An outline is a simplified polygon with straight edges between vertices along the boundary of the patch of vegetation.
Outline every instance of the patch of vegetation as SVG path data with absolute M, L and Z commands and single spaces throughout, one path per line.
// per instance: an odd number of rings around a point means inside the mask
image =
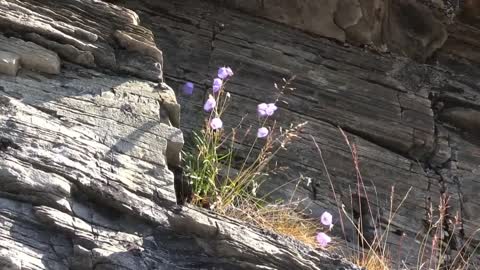
M 238 123 L 229 128 L 224 125 L 223 118 L 228 112 L 231 95 L 226 89 L 227 82 L 234 75 L 230 67 L 220 67 L 217 76 L 213 81 L 212 91 L 202 108 L 206 114 L 202 130 L 192 132 L 193 139 L 183 155 L 185 172 L 193 191 L 192 203 L 201 207 L 207 208 L 223 214 L 249 222 L 258 226 L 293 238 L 313 246 L 317 246 L 316 238 L 321 240 L 321 246 L 326 246 L 331 240 L 324 232 L 320 238 L 317 234 L 322 227 L 319 222 L 304 215 L 298 205 L 292 202 L 266 203 L 265 196 L 257 197 L 257 191 L 268 179 L 267 175 L 276 169 L 272 161 L 280 150 L 285 150 L 306 123 L 288 125 L 288 128 L 283 128 L 275 121 L 275 115 L 282 97 L 295 89 L 290 87 L 292 79 L 283 81 L 283 86 L 273 85 L 278 93 L 268 102 L 258 104 L 256 108 L 251 108 L 257 116 L 257 124 L 248 125 L 245 133 L 240 134 L 240 127 L 245 125 L 246 116 Z M 187 82 L 183 87 L 183 93 L 190 96 L 194 90 L 193 83 Z
M 280 234 L 288 236 L 314 247 L 327 248 L 338 251 L 339 241 L 333 241 L 329 234 L 335 223 L 339 223 L 344 234 L 347 222 L 354 228 L 357 239 L 352 255 L 344 255 L 366 270 L 381 270 L 406 269 L 397 255 L 389 249 L 389 232 L 396 216 L 409 194 L 410 189 L 398 205 L 394 205 L 395 186 L 391 189 L 389 210 L 385 227 L 381 231 L 377 221 L 380 217 L 372 209 L 372 200 L 367 193 L 361 173 L 356 145 L 351 144 L 345 132 L 340 127 L 339 130 L 350 150 L 356 174 L 356 184 L 350 193 L 352 212 L 348 212 L 344 204 L 338 197 L 320 148 L 312 137 L 332 190 L 339 218 L 335 220 L 330 212 L 324 212 L 319 220 L 309 218 L 299 206 L 298 202 L 284 202 L 270 203 L 265 199 L 270 193 L 261 197 L 257 197 L 257 191 L 268 179 L 269 174 L 274 173 L 277 168 L 272 163 L 274 157 L 282 150 L 286 150 L 306 123 L 294 125 L 290 124 L 288 128 L 282 128 L 275 120 L 276 112 L 282 101 L 282 97 L 294 90 L 290 85 L 293 79 L 283 81 L 283 85 L 279 87 L 275 84 L 277 94 L 271 101 L 259 104 L 251 110 L 257 114 L 257 124 L 245 124 L 246 115 L 239 123 L 224 125 L 223 119 L 227 114 L 232 97 L 226 89 L 227 82 L 234 75 L 230 67 L 221 67 L 218 71 L 217 77 L 213 80 L 212 91 L 204 105 L 205 121 L 201 130 L 192 132 L 193 140 L 184 153 L 184 164 L 186 175 L 193 190 L 193 197 L 189 200 L 193 204 L 239 219 Z M 421 246 L 415 269 L 456 270 L 469 269 L 471 259 L 478 247 L 471 244 L 473 235 L 458 248 L 455 257 L 446 253 L 452 242 L 455 234 L 463 229 L 458 215 L 452 217 L 448 211 L 448 196 L 443 194 L 436 212 L 432 210 L 429 216 L 424 238 L 420 240 Z M 189 82 L 183 86 L 183 94 L 192 95 L 195 85 Z M 402 234 L 401 241 L 415 241 Z M 444 234 L 447 227 L 450 234 Z M 355 204 L 357 211 L 353 212 Z

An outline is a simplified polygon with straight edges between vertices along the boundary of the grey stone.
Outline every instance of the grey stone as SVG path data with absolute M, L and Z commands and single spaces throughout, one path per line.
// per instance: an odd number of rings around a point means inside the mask
M 0 48 L 5 51 L 10 51 L 8 52 L 14 53 L 20 56 L 20 63 L 22 67 L 33 70 L 50 74 L 58 74 L 60 71 L 60 59 L 57 54 L 34 43 L 30 42 L 26 42 L 22 40 L 15 38 L 7 38 L 1 35 L 0 36 Z
M 223 120 L 228 130 L 247 114 L 246 123 L 256 123 L 255 108 L 258 103 L 271 101 L 275 95 L 273 83 L 293 74 L 298 75 L 292 86 L 297 88 L 293 94 L 285 97 L 274 117 L 281 124 L 309 121 L 287 152 L 280 152 L 275 162 L 286 169 L 270 176 L 263 189 L 271 192 L 271 199 L 300 199 L 312 217 L 318 217 L 327 209 L 338 219 L 327 176 L 311 138 L 319 143 L 339 197 L 349 211 L 359 208 L 349 203 L 357 180 L 349 149 L 337 126 L 342 127 L 360 155 L 360 165 L 369 197 L 374 199 L 373 208 L 379 219 L 366 219 L 372 236 L 379 222 L 385 228 L 391 189 L 395 185 L 394 203 L 399 203 L 408 190 L 412 189 L 390 227 L 389 243 L 396 247 L 402 238 L 394 233 L 399 231 L 411 237 L 424 229 L 425 201 L 435 201 L 448 191 L 452 213 L 459 211 L 466 235 L 472 234 L 479 227 L 478 206 L 479 148 L 475 117 L 479 110 L 478 85 L 479 69 L 468 61 L 478 61 L 478 24 L 471 16 L 448 22 L 425 1 L 404 2 L 421 16 L 407 22 L 401 2 L 385 7 L 383 1 L 223 1 L 234 9 L 223 8 L 215 1 L 95 1 L 31 1 L 0 0 L 0 27 L 17 38 L 0 37 L 0 42 L 13 51 L 18 43 L 30 62 L 19 53 L 23 68 L 15 77 L 0 75 L 0 197 L 0 266 L 22 269 L 357 269 L 352 264 L 327 252 L 323 252 L 241 222 L 189 206 L 177 207 L 174 188 L 175 177 L 169 167 L 178 167 L 184 139 L 180 127 L 188 133 L 204 124 L 202 106 L 217 66 L 230 65 L 236 73 L 226 86 L 234 101 Z M 175 96 L 174 90 L 185 81 L 195 82 L 196 90 L 192 96 Z M 415 241 L 404 241 L 400 253 L 415 256 L 420 248 Z M 435 64 L 421 64 L 407 58 L 384 53 L 383 42 L 392 50 Z M 321 36 L 354 43 L 376 45 L 368 48 L 340 45 Z M 312 181 L 285 184 L 302 176 Z M 340 237 L 339 226 L 334 226 L 333 234 Z M 405 260 L 409 265 L 413 258 L 405 255 Z M 39 58 L 29 57 L 39 51 Z
M 0 73 L 1 73 L 12 76 L 16 76 L 17 73 L 20 66 L 19 62 L 20 58 L 18 54 L 2 51 L 0 51 Z

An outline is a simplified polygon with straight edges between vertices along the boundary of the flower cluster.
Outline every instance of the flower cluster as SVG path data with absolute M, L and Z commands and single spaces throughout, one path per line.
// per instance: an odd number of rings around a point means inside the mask
M 204 104 L 203 108 L 205 112 L 216 112 L 215 109 L 216 108 L 218 99 L 215 96 L 221 91 L 225 81 L 234 75 L 233 70 L 229 67 L 220 67 L 217 73 L 217 77 L 213 80 L 212 89 L 212 94 L 209 95 L 209 97 Z M 272 116 L 277 109 L 276 103 L 262 103 L 257 106 L 257 114 L 261 117 L 267 117 Z M 218 116 L 211 119 L 209 125 L 213 130 L 221 129 L 223 126 L 223 122 Z M 182 88 L 183 93 L 187 95 L 192 95 L 194 88 L 194 84 L 191 82 L 186 82 Z M 257 131 L 257 138 L 266 138 L 269 134 L 269 129 L 262 126 Z M 227 97 L 230 97 L 229 93 L 227 93 Z
M 267 103 L 262 103 L 257 106 L 257 112 L 260 117 L 265 117 L 272 116 L 277 109 L 277 106 L 273 103 L 265 104 Z
M 257 113 L 259 117 L 267 117 L 272 116 L 277 109 L 277 106 L 273 103 L 262 103 L 257 105 Z M 259 138 L 263 138 L 269 135 L 269 131 L 266 127 L 262 127 L 258 129 L 257 133 L 257 137 Z
M 262 127 L 258 129 L 257 133 L 257 137 L 260 138 L 265 138 L 267 135 L 268 137 L 269 131 L 266 127 Z
M 221 67 L 218 71 L 217 78 L 213 79 L 212 91 L 214 95 L 219 93 L 223 87 L 224 81 L 225 80 L 232 76 L 233 76 L 233 72 L 231 68 L 229 67 Z M 214 110 L 217 104 L 217 101 L 214 96 L 210 95 L 209 96 L 209 97 L 205 103 L 204 105 L 204 109 L 206 112 L 210 112 Z M 223 128 L 223 124 L 222 120 L 218 117 L 214 117 L 214 118 L 210 120 L 210 126 L 213 130 L 217 130 Z
M 192 189 L 190 200 L 193 204 L 231 216 L 237 216 L 237 209 L 241 212 L 245 211 L 252 212 L 252 216 L 239 215 L 241 219 L 249 220 L 262 227 L 304 240 L 310 244 L 315 240 L 323 247 L 327 246 L 331 240 L 326 230 L 318 234 L 316 238 L 310 236 L 316 233 L 317 225 L 304 218 L 303 214 L 297 213 L 296 208 L 289 205 L 280 205 L 279 212 L 272 215 L 263 204 L 263 199 L 257 197 L 257 191 L 272 169 L 269 165 L 275 155 L 280 151 L 296 137 L 300 130 L 306 123 L 295 125 L 291 124 L 288 129 L 276 128 L 276 121 L 269 121 L 278 109 L 276 104 L 289 88 L 290 80 L 283 79 L 284 85 L 280 88 L 275 84 L 279 94 L 264 103 L 257 104 L 252 110 L 251 116 L 257 114 L 259 123 L 256 132 L 256 138 L 251 145 L 247 155 L 243 157 L 243 164 L 237 162 L 237 150 L 245 154 L 243 147 L 238 148 L 236 142 L 243 142 L 247 135 L 255 136 L 255 132 L 248 128 L 240 141 L 236 136 L 244 117 L 236 128 L 232 128 L 230 133 L 223 132 L 224 124 L 221 119 L 229 104 L 231 96 L 226 90 L 225 85 L 234 74 L 230 67 L 220 67 L 212 81 L 211 88 L 203 105 L 203 110 L 207 113 L 206 122 L 200 132 L 193 131 L 191 151 L 185 152 L 185 174 L 189 179 Z M 188 81 L 182 88 L 184 95 L 191 95 L 194 90 L 194 84 Z M 321 219 L 322 223 L 331 225 L 332 217 L 326 214 Z M 238 173 L 230 173 L 230 168 L 234 168 Z M 286 224 L 288 229 L 284 230 Z
M 333 226 L 333 217 L 329 212 L 325 211 L 321 216 L 320 219 L 321 223 L 326 227 L 328 227 L 328 230 L 331 230 Z M 329 236 L 324 232 L 319 232 L 316 237 L 316 239 L 319 245 L 323 248 L 325 248 L 331 241 L 332 240 L 330 236 Z
M 257 113 L 259 117 L 267 117 L 272 116 L 277 109 L 277 106 L 273 103 L 268 103 L 270 104 L 264 103 L 262 103 L 257 106 Z M 257 137 L 260 138 L 264 138 L 268 136 L 269 132 L 269 130 L 265 127 L 260 127 L 257 132 Z
M 213 84 L 212 89 L 214 94 L 218 93 L 222 87 L 223 84 L 223 80 L 219 78 L 215 78 L 213 82 Z

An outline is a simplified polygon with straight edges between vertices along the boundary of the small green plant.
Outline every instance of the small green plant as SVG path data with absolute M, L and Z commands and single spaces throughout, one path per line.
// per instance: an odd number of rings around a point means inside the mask
M 277 168 L 270 163 L 280 150 L 285 150 L 306 123 L 291 125 L 287 128 L 280 127 L 274 118 L 275 113 L 278 109 L 277 105 L 286 93 L 295 90 L 289 86 L 293 78 L 289 80 L 283 80 L 283 86 L 274 85 L 277 92 L 271 103 L 259 103 L 256 109 L 258 123 L 256 128 L 252 125 L 248 125 L 245 134 L 239 134 L 240 127 L 245 126 L 244 122 L 245 116 L 236 126 L 228 128 L 223 125 L 222 117 L 228 112 L 231 96 L 225 87 L 227 82 L 234 74 L 229 67 L 223 67 L 218 70 L 218 77 L 214 79 L 211 93 L 202 108 L 207 113 L 202 130 L 192 132 L 192 139 L 190 144 L 184 152 L 184 167 L 193 192 L 191 203 L 211 210 L 252 223 L 260 227 L 271 230 L 277 233 L 289 236 L 310 245 L 315 246 L 315 236 L 319 226 L 318 222 L 305 216 L 295 203 L 268 203 L 264 198 L 270 194 L 257 198 L 257 192 L 260 187 L 268 178 L 268 174 Z M 191 83 L 185 83 L 183 94 L 192 95 L 194 85 Z
M 281 97 L 293 88 L 289 87 L 291 80 L 284 80 L 282 87 L 275 86 L 278 92 L 272 103 L 262 103 L 257 106 L 258 123 L 256 128 L 252 125 L 247 125 L 247 131 L 240 135 L 245 117 L 235 127 L 225 128 L 222 119 L 228 108 L 231 96 L 225 89 L 226 82 L 234 75 L 230 68 L 224 67 L 219 69 L 217 78 L 213 81 L 212 91 L 202 108 L 207 112 L 202 130 L 192 132 L 192 140 L 190 146 L 184 153 L 184 164 L 193 192 L 192 203 L 251 223 L 274 232 L 292 237 L 312 246 L 331 247 L 331 237 L 327 234 L 333 227 L 332 214 L 324 212 L 319 222 L 304 215 L 298 205 L 293 203 L 269 203 L 262 197 L 257 197 L 257 191 L 275 168 L 270 162 L 280 150 L 285 149 L 306 122 L 283 130 L 273 118 Z M 411 188 L 396 207 L 394 203 L 395 187 L 391 191 L 387 223 L 382 234 L 374 220 L 378 220 L 371 206 L 371 199 L 365 188 L 360 168 L 356 144 L 351 144 L 345 132 L 339 128 L 351 153 L 356 174 L 355 190 L 350 191 L 352 213 L 348 213 L 336 194 L 334 186 L 320 148 L 313 138 L 332 190 L 337 207 L 341 228 L 345 235 L 344 219 L 352 224 L 359 239 L 355 242 L 354 255 L 350 257 L 355 263 L 367 270 L 382 270 L 399 269 L 401 265 L 391 253 L 388 246 L 390 227 L 397 213 L 410 193 Z M 470 260 L 479 246 L 472 247 L 472 235 L 460 248 L 456 256 L 447 260 L 446 248 L 452 240 L 453 234 L 446 238 L 443 232 L 446 225 L 450 226 L 453 232 L 461 229 L 461 223 L 457 218 L 453 223 L 448 213 L 448 197 L 442 197 L 439 207 L 437 221 L 430 215 L 428 230 L 422 240 L 416 269 L 455 270 L 470 269 Z M 193 92 L 193 83 L 186 83 L 183 92 L 189 95 Z M 354 204 L 359 213 L 353 213 Z M 408 240 L 404 234 L 401 241 Z M 336 250 L 340 249 L 333 243 Z
M 208 113 L 203 128 L 198 132 L 193 132 L 193 142 L 188 151 L 184 153 L 187 176 L 191 181 L 194 196 L 193 203 L 213 209 L 223 209 L 237 203 L 239 199 L 243 200 L 247 198 L 252 199 L 269 169 L 269 163 L 276 154 L 287 146 L 296 135 L 295 134 L 303 125 L 292 126 L 288 129 L 277 128 L 276 121 L 271 119 L 277 109 L 276 103 L 287 90 L 291 91 L 294 89 L 289 87 L 290 81 L 285 80 L 282 88 L 275 87 L 279 92 L 273 103 L 263 103 L 258 105 L 257 110 L 259 126 L 253 141 L 247 149 L 242 145 L 237 135 L 239 124 L 228 131 L 223 125 L 222 117 L 227 110 L 231 95 L 225 90 L 226 81 L 234 75 L 230 68 L 224 67 L 218 70 L 218 77 L 214 79 L 212 88 L 213 92 L 208 98 L 203 107 L 204 111 Z M 246 134 L 243 134 L 243 138 L 252 139 L 250 133 L 253 128 L 251 125 Z M 238 161 L 239 158 L 244 160 L 239 165 Z

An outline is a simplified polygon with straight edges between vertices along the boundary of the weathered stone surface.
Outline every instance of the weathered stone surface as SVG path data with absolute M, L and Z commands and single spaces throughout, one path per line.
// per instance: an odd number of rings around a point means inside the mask
M 113 4 L 102 1 L 76 1 L 62 0 L 53 2 L 44 0 L 31 0 L 27 1 L 13 0 L 3 0 L 0 5 L 0 30 L 36 43 L 55 52 L 64 59 L 88 67 L 98 66 L 116 71 L 122 71 L 152 80 L 162 80 L 161 68 L 163 64 L 161 52 L 153 42 L 153 35 L 149 30 L 139 25 L 140 21 L 137 15 L 132 11 Z M 141 60 L 142 66 L 138 65 Z
M 11 76 L 15 76 L 18 70 L 20 65 L 19 63 L 20 57 L 16 54 L 9 52 L 4 51 L 0 51 L 0 73 L 6 74 Z
M 479 134 L 480 130 L 480 111 L 474 109 L 454 107 L 455 108 L 450 108 L 443 111 L 441 115 L 441 118 L 452 125 L 467 131 L 472 134 Z
M 408 190 L 413 188 L 390 227 L 390 242 L 406 262 L 416 262 L 418 244 L 412 239 L 423 230 L 429 202 L 435 206 L 442 194 L 450 194 L 451 213 L 459 211 L 467 237 L 480 226 L 478 197 L 480 150 L 475 117 L 480 110 L 478 94 L 480 70 L 469 61 L 478 61 L 477 26 L 474 14 L 451 22 L 442 1 L 418 1 L 398 2 L 338 0 L 329 2 L 289 1 L 261 1 L 269 8 L 256 13 L 274 22 L 222 7 L 215 1 L 120 1 L 123 7 L 102 1 L 30 1 L 0 0 L 0 31 L 59 55 L 64 66 L 55 77 L 23 68 L 16 77 L 0 75 L 0 217 L 0 266 L 22 269 L 324 269 L 351 269 L 351 265 L 288 240 L 194 208 L 175 206 L 174 175 L 167 166 L 179 166 L 183 137 L 178 127 L 187 132 L 203 124 L 202 105 L 218 65 L 231 65 L 237 73 L 229 82 L 233 103 L 224 120 L 227 126 L 236 125 L 247 112 L 243 127 L 256 126 L 255 109 L 258 102 L 274 101 L 273 83 L 291 75 L 298 75 L 293 84 L 297 91 L 283 99 L 274 118 L 284 124 L 308 121 L 298 140 L 278 156 L 278 166 L 287 168 L 271 176 L 265 187 L 274 198 L 301 199 L 315 218 L 327 209 L 338 219 L 326 172 L 312 143 L 312 136 L 321 146 L 335 189 L 347 207 L 357 180 L 350 152 L 337 126 L 343 128 L 359 154 L 361 170 L 372 205 L 380 212 L 380 223 L 385 229 L 391 189 L 395 185 L 394 204 L 398 205 Z M 374 43 L 381 52 L 383 43 L 419 60 L 430 58 L 429 65 L 417 63 L 409 59 L 346 46 L 281 25 L 279 22 L 318 34 L 359 44 Z M 182 112 L 173 92 L 167 83 L 177 89 L 187 80 L 197 84 L 193 96 L 179 96 Z M 254 12 L 258 1 L 225 1 L 245 11 Z M 413 21 L 403 11 L 407 6 L 419 14 Z M 162 81 L 165 72 L 166 83 L 149 82 L 136 77 Z M 284 13 L 278 11 L 292 6 L 300 8 Z M 350 226 L 347 238 L 356 238 Z M 435 11 L 429 4 L 442 3 Z M 16 39 L 0 37 L 10 44 Z M 319 11 L 318 3 L 329 4 Z M 138 77 L 121 76 L 122 71 Z M 336 225 L 334 234 L 342 235 Z M 383 36 L 382 28 L 391 36 Z
M 177 206 L 174 188 L 174 176 L 169 167 L 179 167 L 183 136 L 180 130 L 180 109 L 173 91 L 168 85 L 91 69 L 98 66 L 115 71 L 127 70 L 140 77 L 160 79 L 162 54 L 153 41 L 145 41 L 140 33 L 132 34 L 131 29 L 117 29 L 111 38 L 126 50 L 112 50 L 120 64 L 126 61 L 132 65 L 106 66 L 103 58 L 98 58 L 95 51 L 107 25 L 97 25 L 85 17 L 87 11 L 113 21 L 111 10 L 131 15 L 116 22 L 120 25 L 127 22 L 140 28 L 137 15 L 127 9 L 97 1 L 87 3 L 95 6 L 95 11 L 75 1 L 62 1 L 51 3 L 40 1 L 23 2 L 1 1 L 0 25 L 12 27 L 8 33 L 36 43 L 27 43 L 19 39 L 0 37 L 9 46 L 19 43 L 44 50 L 53 50 L 62 58 L 63 64 L 55 76 L 46 75 L 49 61 L 40 66 L 22 69 L 15 77 L 0 75 L 0 224 L 0 264 L 2 268 L 19 269 L 245 269 L 261 268 L 266 269 L 357 269 L 353 265 L 338 257 L 321 253 L 292 241 L 198 209 Z M 22 16 L 23 12 L 29 13 L 24 21 L 15 21 L 16 16 Z M 27 56 L 36 50 L 25 50 Z M 141 65 L 143 59 L 152 64 Z M 68 19 L 59 16 L 69 14 Z M 72 24 L 64 24 L 64 19 Z
M 386 17 L 386 22 L 383 29 L 383 35 L 390 50 L 415 58 L 417 60 L 424 61 L 443 45 L 447 39 L 447 33 L 446 26 L 436 17 L 431 9 L 426 6 L 419 4 L 417 0 L 407 0 L 403 1 L 389 1 L 388 9 Z
M 58 74 L 60 71 L 60 59 L 57 54 L 38 45 L 34 43 L 30 42 L 26 42 L 22 40 L 15 38 L 7 38 L 0 34 L 0 48 L 5 51 L 13 53 L 19 56 L 19 60 L 22 67 L 28 69 L 46 73 L 51 74 Z
M 455 13 L 459 8 L 452 4 L 450 0 L 417 0 L 399 1 L 377 0 L 373 1 L 357 0 L 301 0 L 297 1 L 281 0 L 246 0 L 241 1 L 235 0 L 216 1 L 216 2 L 260 16 L 315 34 L 338 40 L 342 42 L 346 41 L 361 45 L 372 45 L 380 51 L 388 50 L 424 61 L 435 51 L 443 45 L 447 38 L 446 27 L 453 19 Z
M 274 0 L 260 1 L 249 1 L 233 0 L 227 2 L 235 8 L 240 8 L 249 12 L 283 23 L 317 34 L 321 34 L 325 36 L 343 41 L 345 40 L 345 33 L 342 29 L 345 25 L 340 24 L 336 25 L 334 21 L 334 16 L 339 0 L 313 0 L 291 1 Z M 355 25 L 354 18 L 349 18 L 342 16 L 342 20 L 346 20 L 350 19 L 350 23 Z M 353 5 L 352 9 L 358 8 Z
M 154 33 L 165 55 L 167 82 L 179 89 L 185 80 L 195 82 L 198 91 L 191 96 L 179 95 L 182 106 L 182 126 L 185 131 L 200 127 L 205 117 L 199 113 L 212 79 L 218 66 L 230 65 L 237 73 L 229 82 L 228 89 L 232 95 L 233 103 L 223 122 L 233 127 L 248 113 L 243 122 L 245 127 L 256 126 L 255 109 L 258 102 L 272 102 L 276 94 L 272 84 L 292 75 L 297 75 L 292 86 L 296 88 L 294 94 L 284 98 L 286 103 L 280 103 L 275 119 L 282 123 L 310 122 L 302 131 L 300 140 L 293 144 L 287 152 L 279 154 L 278 165 L 289 168 L 277 174 L 268 182 L 266 190 L 270 191 L 282 186 L 275 196 L 289 200 L 294 190 L 297 198 L 302 199 L 317 218 L 326 209 L 335 209 L 326 173 L 313 144 L 310 135 L 320 144 L 336 189 L 345 204 L 349 204 L 349 194 L 357 182 L 350 152 L 337 126 L 343 127 L 352 142 L 357 145 L 363 177 L 373 205 L 378 205 L 388 213 L 392 186 L 395 186 L 394 203 L 398 205 L 411 186 L 411 191 L 391 227 L 391 241 L 395 246 L 402 238 L 394 233 L 403 232 L 412 239 L 424 229 L 425 205 L 429 201 L 436 205 L 442 193 L 456 194 L 450 200 L 452 212 L 467 213 L 464 202 L 469 201 L 468 216 L 463 215 L 467 235 L 471 235 L 480 225 L 471 205 L 480 203 L 469 191 L 479 189 L 479 184 L 467 179 L 478 173 L 478 166 L 466 160 L 480 150 L 473 136 L 457 137 L 461 133 L 443 121 L 441 116 L 446 104 L 464 106 L 478 110 L 478 68 L 451 61 L 442 65 L 425 65 L 394 55 L 380 55 L 353 47 L 346 47 L 264 20 L 227 9 L 220 8 L 213 2 L 182 1 L 175 3 L 144 0 L 146 6 L 130 3 L 131 8 L 137 10 L 141 19 Z M 413 260 L 419 246 L 413 241 L 403 242 L 400 253 Z M 435 38 L 412 50 L 422 57 L 432 52 Z M 427 29 L 440 27 L 440 22 L 429 20 L 438 15 L 431 13 L 421 21 Z M 312 179 L 312 185 L 308 186 L 306 179 L 299 184 L 282 185 L 301 176 Z M 407 26 L 419 31 L 415 26 L 399 24 L 403 34 L 408 34 Z M 213 18 L 201 14 L 216 14 Z M 385 225 L 387 218 L 383 216 L 381 221 Z M 456 155 L 464 156 L 460 162 Z M 440 39 L 446 38 L 442 32 Z
M 381 31 L 383 24 L 385 9 L 385 4 L 383 0 L 376 0 L 372 1 L 366 0 L 342 0 L 337 3 L 337 8 L 334 19 L 335 24 L 344 30 L 348 41 L 357 44 L 374 44 L 381 46 L 383 42 L 381 35 Z
M 448 30 L 448 38 L 444 46 L 439 50 L 439 54 L 445 54 L 457 58 L 467 59 L 477 64 L 480 63 L 480 55 L 478 48 L 480 45 L 480 21 L 478 15 L 479 11 L 478 5 L 478 1 L 463 1 L 464 4 L 461 12 L 456 19 L 454 24 L 449 25 Z
M 26 269 L 196 269 L 200 268 L 235 269 L 251 269 L 260 266 L 270 269 L 300 268 L 305 269 L 335 269 L 339 267 L 355 269 L 352 265 L 313 250 L 252 228 L 233 220 L 229 220 L 192 208 L 176 206 L 173 175 L 167 167 L 178 160 L 183 138 L 181 132 L 170 124 L 168 112 L 165 120 L 159 113 L 165 103 L 170 110 L 176 101 L 172 91 L 163 84 L 157 84 L 132 78 L 109 75 L 67 64 L 58 76 L 50 78 L 24 70 L 14 79 L 8 76 L 0 76 L 1 113 L 0 118 L 0 220 L 3 225 L 0 229 L 0 241 L 3 253 L 0 262 L 13 267 L 20 265 Z M 176 150 L 176 158 L 170 158 Z

